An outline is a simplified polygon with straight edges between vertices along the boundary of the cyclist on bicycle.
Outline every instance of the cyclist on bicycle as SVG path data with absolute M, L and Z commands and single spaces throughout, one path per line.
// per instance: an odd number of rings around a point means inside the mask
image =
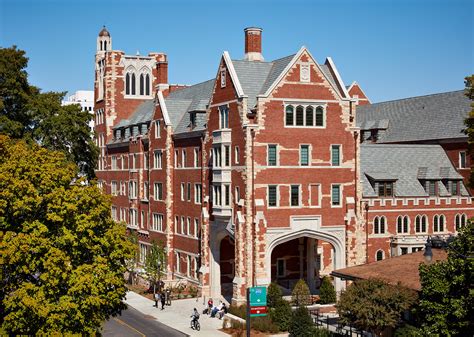
M 195 309 L 194 307 L 193 312 L 191 316 L 192 320 L 191 323 L 191 327 L 194 328 L 198 322 L 200 315 L 196 308 Z

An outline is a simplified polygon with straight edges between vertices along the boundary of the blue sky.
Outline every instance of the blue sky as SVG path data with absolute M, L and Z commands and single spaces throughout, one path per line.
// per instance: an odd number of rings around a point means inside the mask
M 376 102 L 446 91 L 463 89 L 463 77 L 474 72 L 474 0 L 419 0 L 391 1 L 387 0 L 333 1 L 272 0 L 236 1 L 164 1 L 118 0 L 112 1 L 0 0 L 0 46 L 8 47 L 14 44 L 25 50 L 30 60 L 28 69 L 30 82 L 44 90 L 69 91 L 92 89 L 96 36 L 104 24 L 112 35 L 114 48 L 130 54 L 160 51 L 167 53 L 169 58 L 169 83 L 191 84 L 214 78 L 222 51 L 227 50 L 233 59 L 243 58 L 244 40 L 243 29 L 248 26 L 263 27 L 263 55 L 267 61 L 295 53 L 304 44 L 321 64 L 327 55 L 332 57 L 345 83 L 358 82 L 372 101 Z

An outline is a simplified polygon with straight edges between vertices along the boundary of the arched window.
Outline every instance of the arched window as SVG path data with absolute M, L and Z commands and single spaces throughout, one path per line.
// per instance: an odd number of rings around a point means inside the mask
M 466 214 L 462 214 L 461 217 L 461 227 L 462 227 L 466 226 L 467 218 Z
M 313 126 L 313 122 L 314 118 L 313 116 L 314 112 L 313 107 L 309 106 L 306 109 L 306 126 Z
M 444 232 L 445 222 L 445 217 L 444 215 L 440 215 L 439 220 L 439 230 L 440 232 Z
M 140 74 L 139 83 L 139 91 L 140 95 L 144 95 L 144 75 L 142 74 Z
M 423 215 L 421 219 L 421 229 L 424 234 L 427 230 L 427 216 L 425 215 Z
M 125 87 L 126 89 L 126 95 L 130 95 L 130 75 L 128 72 L 126 75 Z
M 403 218 L 402 216 L 398 216 L 397 219 L 397 233 L 404 233 L 403 228 L 404 230 L 403 225 Z
M 376 260 L 379 261 L 383 260 L 384 256 L 384 254 L 383 250 L 378 250 L 376 253 Z
M 462 230 L 460 229 L 466 225 L 466 218 L 467 218 L 465 214 L 457 214 L 455 218 L 455 223 L 456 231 Z
M 298 106 L 296 109 L 296 125 L 299 126 L 303 126 L 304 124 L 304 108 L 302 106 Z
M 420 215 L 417 215 L 415 221 L 415 232 L 417 233 L 421 232 L 421 219 Z
M 131 95 L 136 95 L 136 83 L 135 74 L 133 73 L 131 77 Z
M 149 74 L 146 74 L 146 80 L 145 78 L 146 88 L 146 94 L 147 96 L 150 95 L 150 78 Z
M 379 234 L 379 219 L 380 218 L 376 217 L 374 219 L 374 234 Z
M 104 41 L 104 50 L 107 51 L 107 41 Z
M 316 126 L 323 126 L 324 120 L 323 116 L 324 112 L 323 108 L 320 106 L 319 105 L 316 109 Z
M 294 125 L 294 109 L 292 105 L 286 107 L 285 120 L 286 125 L 290 126 Z
M 374 220 L 374 234 L 385 234 L 386 218 L 383 216 L 379 217 L 375 217 Z
M 406 216 L 404 218 L 404 233 L 409 233 L 409 218 L 410 217 Z
M 438 215 L 435 215 L 433 218 L 433 232 L 439 232 L 439 219 Z
M 381 218 L 380 216 L 380 234 L 384 234 L 385 233 L 386 219 L 383 215 Z
M 103 48 L 103 41 L 100 41 L 100 49 L 102 52 Z

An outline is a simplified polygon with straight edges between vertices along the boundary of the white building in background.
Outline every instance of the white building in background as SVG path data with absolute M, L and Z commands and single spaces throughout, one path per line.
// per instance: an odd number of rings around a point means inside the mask
M 62 102 L 62 105 L 80 104 L 82 110 L 84 111 L 88 111 L 92 114 L 94 113 L 93 109 L 94 103 L 94 91 L 86 90 L 79 90 Z M 94 120 L 92 120 L 89 124 L 92 130 L 94 127 Z

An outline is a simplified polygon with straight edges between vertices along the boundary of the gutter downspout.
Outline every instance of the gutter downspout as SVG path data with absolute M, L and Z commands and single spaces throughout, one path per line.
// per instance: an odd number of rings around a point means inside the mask
M 255 245 L 256 233 L 255 214 L 256 210 L 255 201 L 255 183 L 254 185 L 255 175 L 254 176 L 255 171 L 254 169 L 255 165 L 254 146 L 255 130 L 253 129 L 251 130 L 252 140 L 252 286 L 256 286 L 256 252 Z

